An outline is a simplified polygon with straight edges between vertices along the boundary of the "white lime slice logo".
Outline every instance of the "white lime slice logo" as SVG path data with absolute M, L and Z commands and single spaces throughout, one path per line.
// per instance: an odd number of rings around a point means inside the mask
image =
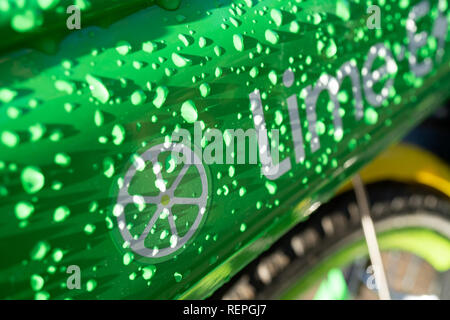
M 199 157 L 188 147 L 182 144 L 164 143 L 152 147 L 143 153 L 127 171 L 124 178 L 123 185 L 119 191 L 114 213 L 116 217 L 120 233 L 133 252 L 141 256 L 149 258 L 161 258 L 172 254 L 181 249 L 196 232 L 205 216 L 208 196 L 208 182 L 206 173 Z

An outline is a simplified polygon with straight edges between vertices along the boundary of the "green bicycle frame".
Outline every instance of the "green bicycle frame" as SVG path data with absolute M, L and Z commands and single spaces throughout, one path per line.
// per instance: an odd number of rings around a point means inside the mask
M 307 218 L 320 204 L 331 198 L 338 187 L 388 146 L 394 143 L 445 100 L 450 89 L 447 0 L 320 1 L 316 0 L 174 1 L 168 10 L 158 6 L 137 7 L 145 2 L 133 1 L 124 7 L 137 9 L 134 14 L 119 14 L 122 4 L 116 1 L 107 18 L 113 22 L 105 26 L 101 8 L 110 2 L 90 0 L 89 23 L 85 25 L 81 11 L 82 29 L 69 31 L 61 14 L 64 2 L 49 5 L 41 24 L 18 31 L 10 27 L 15 16 L 39 14 L 34 4 L 3 16 L 10 1 L 0 0 L 0 30 L 5 32 L 0 61 L 0 295 L 1 299 L 149 299 L 206 298 L 292 227 Z M 51 18 L 53 10 L 61 15 Z

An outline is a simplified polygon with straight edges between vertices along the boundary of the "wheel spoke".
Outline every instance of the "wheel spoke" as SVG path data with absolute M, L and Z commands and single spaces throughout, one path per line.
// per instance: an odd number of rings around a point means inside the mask
M 170 191 L 173 192 L 174 192 L 185 175 L 187 171 L 191 165 L 189 165 L 185 164 L 178 175 L 170 188 Z
M 128 195 L 128 192 L 126 195 L 122 195 L 118 196 L 117 200 L 117 204 L 119 204 L 123 206 L 124 208 L 127 204 L 131 204 L 134 203 L 133 200 L 132 196 Z
M 178 237 L 178 234 L 176 226 L 174 219 L 174 217 L 171 211 L 169 213 L 168 219 L 170 227 L 172 234 Z
M 142 196 L 143 199 L 146 204 L 159 204 L 160 202 L 160 197 L 150 196 Z
M 194 204 L 198 205 L 200 202 L 201 201 L 200 198 L 190 198 L 180 197 L 176 197 L 172 199 L 172 200 L 174 204 L 190 204 L 194 205 Z
M 142 234 L 139 236 L 138 241 L 143 241 L 147 236 L 151 229 L 154 225 L 159 217 L 162 211 L 162 207 L 158 206 L 156 211 L 155 212 L 147 225 L 144 230 Z
M 156 187 L 162 192 L 165 192 L 166 190 L 166 185 L 163 179 L 161 171 L 162 168 L 160 163 L 157 161 L 157 157 L 151 160 L 152 164 L 152 170 L 154 174 L 155 174 L 157 179 L 155 183 Z

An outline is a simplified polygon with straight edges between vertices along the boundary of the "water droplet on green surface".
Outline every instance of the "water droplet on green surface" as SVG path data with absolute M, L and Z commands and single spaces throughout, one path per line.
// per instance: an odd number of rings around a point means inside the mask
M 156 266 L 152 265 L 148 265 L 150 266 L 143 267 L 142 271 L 143 273 L 142 275 L 145 280 L 150 280 L 154 275 L 157 269 Z
M 345 0 L 338 0 L 336 4 L 336 15 L 342 19 L 342 20 L 347 21 L 350 19 L 350 14 L 349 3 Z
M 37 274 L 32 274 L 30 278 L 30 284 L 31 288 L 35 291 L 38 291 L 42 289 L 44 285 L 44 280 L 41 276 Z
M 67 94 L 71 95 L 76 89 L 76 87 L 74 83 L 64 80 L 56 80 L 54 84 L 56 89 L 61 92 L 67 93 Z
M 244 39 L 242 35 L 240 34 L 234 34 L 233 37 L 233 42 L 234 46 L 237 51 L 243 51 L 244 49 Z
M 116 46 L 115 48 L 117 52 L 121 55 L 127 55 L 131 49 L 131 45 L 128 42 L 124 41 L 120 41 Z
M 35 300 L 49 300 L 50 298 L 50 294 L 48 292 L 44 291 L 40 291 L 35 294 Z
M 175 271 L 174 276 L 176 282 L 180 282 L 181 281 L 183 277 L 181 273 L 176 272 Z
M 59 166 L 65 167 L 69 166 L 71 162 L 71 160 L 70 156 L 64 153 L 57 153 L 55 156 L 54 160 L 56 164 L 61 165 Z
M 21 173 L 21 179 L 22 185 L 25 191 L 30 194 L 33 194 L 41 190 L 44 185 L 45 181 L 45 177 L 44 176 L 41 172 L 39 168 L 33 166 L 29 166 L 29 167 L 24 168 Z
M 326 132 L 326 128 L 325 124 L 321 121 L 317 121 L 316 126 L 316 131 L 318 135 L 322 135 Z
M 56 208 L 53 215 L 53 220 L 56 222 L 61 222 L 63 221 L 70 215 L 70 211 L 68 207 L 64 206 L 59 206 L 61 207 Z
M 62 250 L 60 249 L 55 249 L 53 253 L 52 252 L 52 256 L 53 260 L 57 263 L 60 262 L 63 258 L 64 254 Z
M 114 174 L 115 170 L 114 166 L 114 162 L 112 158 L 108 157 L 106 157 L 103 162 L 103 173 L 107 178 L 111 178 Z
M 208 83 L 202 83 L 199 87 L 200 93 L 202 97 L 207 97 L 210 93 L 210 87 Z
M 165 239 L 168 235 L 169 234 L 167 230 L 163 230 L 160 235 L 160 240 L 161 240 Z
M 378 119 L 378 115 L 377 111 L 373 108 L 370 107 L 366 109 L 364 113 L 364 119 L 365 123 L 369 125 L 373 125 L 377 123 Z
M 233 177 L 235 173 L 235 169 L 234 166 L 230 166 L 228 172 L 229 176 L 232 177 Z
M 137 90 L 133 92 L 131 96 L 131 101 L 133 105 L 140 105 L 144 103 L 146 99 L 146 97 L 145 93 L 141 90 Z
M 196 121 L 198 117 L 196 106 L 192 100 L 188 100 L 184 102 L 181 107 L 181 114 L 184 119 L 189 123 L 192 123 Z
M 252 68 L 249 73 L 252 78 L 256 78 L 257 77 L 259 73 L 259 69 L 256 67 L 252 67 Z
M 269 29 L 265 31 L 265 39 L 269 42 L 274 45 L 278 43 L 279 39 L 279 34 L 274 31 Z
M 132 64 L 135 69 L 138 70 L 142 69 L 144 66 L 144 62 L 138 61 L 133 61 L 133 63 Z
M 199 46 L 200 48 L 204 48 L 207 44 L 207 40 L 203 37 L 200 37 L 199 40 Z
M 15 207 L 15 214 L 18 220 L 24 220 L 30 217 L 34 211 L 34 206 L 30 203 L 25 201 L 21 201 L 17 203 Z
M 17 92 L 13 90 L 6 88 L 0 88 L 0 101 L 4 103 L 8 103 L 12 101 L 17 95 Z
M 123 264 L 125 265 L 129 265 L 132 261 L 134 257 L 134 255 L 132 253 L 128 252 L 124 254 L 123 259 Z
M 97 127 L 101 127 L 104 122 L 104 117 L 102 111 L 98 109 L 96 109 L 94 113 L 94 122 Z
M 273 85 L 276 85 L 277 83 L 278 78 L 276 72 L 273 70 L 269 72 L 268 77 L 270 81 Z
M 187 36 L 183 34 L 179 34 L 178 37 L 178 38 L 186 47 L 190 46 L 191 42 L 190 38 Z
M 219 67 L 218 66 L 215 70 L 215 77 L 218 78 L 221 76 L 222 76 L 223 72 L 223 70 Z
M 266 181 L 265 186 L 269 193 L 269 194 L 273 194 L 272 195 L 276 193 L 277 189 L 277 185 L 273 182 L 269 181 Z
M 68 113 L 72 112 L 74 110 L 75 106 L 71 103 L 65 103 L 64 106 L 64 110 Z
M 54 7 L 58 4 L 60 0 L 37 0 L 37 2 L 40 8 L 44 10 L 46 10 L 50 9 Z
M 42 21 L 42 16 L 31 10 L 26 10 L 25 12 L 21 12 L 13 16 L 11 20 L 11 26 L 15 31 L 20 32 L 26 32 L 31 30 L 38 26 Z
M 407 8 L 409 6 L 410 2 L 409 0 L 400 0 L 399 3 L 399 7 L 403 9 Z
M 155 107 L 159 108 L 163 105 L 166 100 L 169 91 L 166 87 L 162 86 L 156 88 L 156 95 L 153 101 L 153 103 L 155 106 Z
M 113 142 L 115 145 L 119 145 L 124 141 L 125 137 L 125 130 L 122 125 L 117 124 L 115 124 L 112 130 Z
M 341 129 L 339 129 L 335 131 L 334 134 L 334 140 L 337 142 L 341 141 L 343 137 L 343 130 Z
M 336 53 L 337 51 L 337 47 L 334 40 L 332 39 L 330 39 L 330 42 L 326 50 L 326 56 L 329 58 L 333 57 Z
M 289 26 L 289 31 L 293 33 L 298 33 L 300 30 L 300 26 L 298 22 L 296 21 L 292 21 Z
M 12 148 L 19 144 L 20 140 L 19 135 L 14 132 L 6 130 L 1 133 L 1 142 L 6 146 Z
M 157 46 L 157 45 L 150 41 L 147 41 L 142 44 L 142 49 L 144 52 L 151 53 L 156 50 Z
M 89 74 L 87 74 L 85 78 L 89 86 L 89 88 L 93 97 L 99 100 L 103 104 L 107 103 L 110 97 L 110 94 L 108 90 L 102 82 L 101 80 Z
M 193 64 L 191 60 L 187 58 L 182 56 L 182 55 L 176 53 L 172 53 L 172 60 L 175 65 L 180 68 Z
M 36 124 L 32 125 L 28 127 L 28 129 L 31 135 L 31 141 L 36 141 L 40 139 L 44 134 L 46 130 L 45 126 L 39 123 Z
M 272 9 L 270 13 L 270 15 L 272 19 L 279 28 L 282 24 L 283 20 L 283 15 L 281 11 L 277 9 Z
M 86 289 L 88 292 L 92 292 L 96 287 L 97 286 L 97 282 L 93 279 L 91 279 L 87 281 L 86 285 Z
M 320 174 L 322 171 L 322 166 L 319 164 L 316 165 L 314 171 L 315 169 L 315 173 Z
M 283 116 L 280 110 L 276 110 L 275 113 L 275 122 L 277 125 L 281 125 L 283 120 Z
M 92 235 L 90 234 L 94 233 L 95 229 L 96 229 L 95 225 L 91 224 L 87 224 L 86 226 L 85 224 L 84 231 L 85 233 L 89 235 Z
M 30 255 L 32 260 L 34 260 L 38 261 L 43 259 L 50 249 L 50 245 L 45 241 L 40 241 L 35 245 L 31 251 Z

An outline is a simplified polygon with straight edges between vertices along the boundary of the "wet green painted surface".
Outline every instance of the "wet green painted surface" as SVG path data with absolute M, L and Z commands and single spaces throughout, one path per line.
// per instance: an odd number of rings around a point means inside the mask
M 417 23 L 417 32 L 426 31 L 428 35 L 414 62 L 407 30 L 413 30 L 407 16 L 419 1 L 374 1 L 381 9 L 381 29 L 369 30 L 366 25 L 368 3 L 361 1 L 232 1 L 184 1 L 178 10 L 169 11 L 153 5 L 104 27 L 87 27 L 70 33 L 50 54 L 35 50 L 16 50 L 0 57 L 0 209 L 0 298 L 88 298 L 204 298 L 329 196 L 343 181 L 427 115 L 447 97 L 449 90 L 449 54 L 446 40 L 448 15 L 446 1 L 430 1 L 427 13 Z M 290 166 L 276 178 L 264 176 L 259 164 L 202 164 L 185 169 L 163 151 L 155 164 L 149 164 L 153 148 L 168 139 L 176 129 L 186 129 L 193 133 L 197 120 L 203 129 L 251 129 L 260 124 L 257 112 L 259 96 L 267 129 L 278 129 L 280 133 L 280 159 Z M 334 104 L 325 90 L 314 103 L 316 116 L 312 118 L 308 89 L 322 82 L 337 96 Z M 66 289 L 66 268 L 71 265 L 80 266 L 82 289 Z M 335 80 L 339 71 L 356 70 L 359 78 L 361 101 L 354 96 L 352 88 L 358 89 L 346 76 L 340 85 Z M 145 231 L 144 249 L 125 243 L 121 230 L 127 230 L 134 240 Z M 295 131 L 295 114 L 297 110 L 301 131 Z M 380 81 L 373 71 L 384 66 Z M 370 57 L 374 59 L 370 70 L 363 71 Z M 418 67 L 424 63 L 431 63 L 425 73 Z M 153 228 L 145 228 L 156 213 Z M 375 77 L 371 88 L 367 74 Z M 120 193 L 129 182 L 128 194 Z M 299 108 L 289 108 L 296 99 Z
M 82 17 L 82 28 L 92 25 L 107 26 L 120 18 L 144 8 L 155 4 L 167 10 L 173 10 L 177 8 L 181 0 L 128 0 L 126 1 L 116 0 L 0 0 L 0 32 L 7 41 L 0 42 L 0 50 L 7 50 L 14 46 L 24 45 L 27 40 L 26 45 L 52 51 L 58 43 L 69 31 L 66 26 L 66 20 L 72 15 L 73 11 L 66 8 L 74 5 L 80 10 Z M 42 36 L 43 39 L 39 41 L 34 41 L 36 36 Z

